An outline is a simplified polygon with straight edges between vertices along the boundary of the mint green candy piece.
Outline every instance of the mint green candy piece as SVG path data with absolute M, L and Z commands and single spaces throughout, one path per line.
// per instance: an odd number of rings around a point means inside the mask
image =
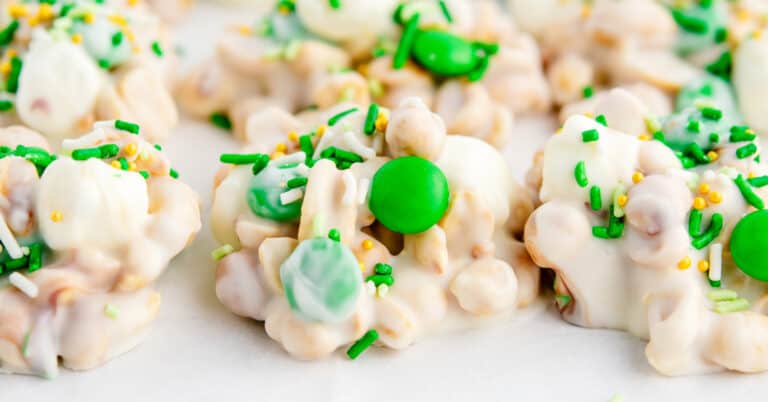
M 323 237 L 319 237 L 303 241 L 283 263 L 280 268 L 280 275 L 287 300 L 292 310 L 304 320 L 322 322 L 340 322 L 349 317 L 354 311 L 363 284 L 362 277 L 357 260 L 349 247 L 340 242 Z
M 285 168 L 281 168 L 271 163 L 252 178 L 249 188 L 246 195 L 246 200 L 249 207 L 254 214 L 263 218 L 280 222 L 290 222 L 295 221 L 301 216 L 302 199 L 284 205 L 281 200 L 281 194 L 291 189 L 282 186 L 292 179 L 302 177 L 297 171 L 295 167 Z

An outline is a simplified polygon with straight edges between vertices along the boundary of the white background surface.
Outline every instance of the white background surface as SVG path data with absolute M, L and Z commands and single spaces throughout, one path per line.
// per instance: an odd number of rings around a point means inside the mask
M 217 246 L 206 224 L 195 244 L 174 262 L 158 284 L 165 301 L 148 339 L 136 349 L 98 369 L 83 373 L 64 371 L 55 382 L 20 376 L 0 376 L 0 402 L 86 401 L 91 402 L 169 401 L 352 401 L 607 401 L 617 393 L 627 401 L 743 401 L 766 400 L 768 393 L 768 375 L 722 375 L 667 379 L 655 373 L 644 360 L 644 342 L 618 332 L 580 329 L 561 322 L 553 308 L 543 302 L 510 321 L 495 326 L 427 339 L 402 352 L 372 349 L 355 361 L 346 360 L 342 350 L 329 360 L 309 363 L 293 361 L 265 335 L 262 324 L 235 317 L 218 303 L 213 288 L 214 268 L 208 253 Z M 212 181 L 219 153 L 238 149 L 234 141 L 208 124 L 188 121 L 181 125 L 166 147 L 183 179 L 200 193 L 207 219 Z M 225 22 L 251 22 L 254 14 L 201 6 L 182 24 L 179 36 L 189 63 L 211 53 L 216 34 L 226 26 Z M 531 156 L 549 131 L 545 126 L 523 122 L 518 128 L 507 152 L 512 170 L 520 179 L 530 163 Z

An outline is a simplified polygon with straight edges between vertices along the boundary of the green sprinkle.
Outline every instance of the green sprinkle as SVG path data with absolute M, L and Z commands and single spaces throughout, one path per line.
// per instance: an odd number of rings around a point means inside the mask
M 445 18 L 448 23 L 453 23 L 453 19 L 452 15 L 448 6 L 444 0 L 439 0 L 438 3 L 441 10 Z
M 328 238 L 335 241 L 340 241 L 341 237 L 341 235 L 338 229 L 334 228 L 330 230 L 328 234 Z
M 117 319 L 119 315 L 120 311 L 118 307 L 112 304 L 106 304 L 104 308 L 104 314 L 111 319 Z
M 757 147 L 754 143 L 750 143 L 741 147 L 736 150 L 736 156 L 740 159 L 744 159 L 753 155 L 757 152 Z
M 232 129 L 232 121 L 226 113 L 220 112 L 215 112 L 210 115 L 209 120 L 213 125 L 222 129 L 228 131 Z
M 702 249 L 711 243 L 714 239 L 718 237 L 723 227 L 723 217 L 721 213 L 716 213 L 712 215 L 710 225 L 708 229 L 702 235 L 698 236 L 692 240 L 692 246 L 698 250 Z
M 693 16 L 685 14 L 685 13 L 678 9 L 673 9 L 672 14 L 673 18 L 680 28 L 688 32 L 696 34 L 705 34 L 708 30 L 708 24 L 706 20 Z
M 68 3 L 63 5 L 62 6 L 59 15 L 62 17 L 67 16 L 71 10 L 75 8 L 75 4 L 73 3 Z
M 712 74 L 717 76 L 727 81 L 731 79 L 730 78 L 732 67 L 732 55 L 730 51 L 724 51 L 719 58 L 712 63 L 706 66 L 705 69 Z
M 714 307 L 714 311 L 718 313 L 723 314 L 743 311 L 749 308 L 750 304 L 747 299 L 741 298 L 737 298 L 739 299 L 724 301 L 716 302 Z
M 376 263 L 374 267 L 374 271 L 376 274 L 385 275 L 391 275 L 392 273 L 392 266 L 388 264 L 384 263 Z
M 714 144 L 718 144 L 720 141 L 720 137 L 718 133 L 710 133 L 708 139 L 710 143 Z
M 8 100 L 0 100 L 0 112 L 5 112 L 10 110 L 13 109 L 14 105 L 12 101 Z
M 693 208 L 690 213 L 689 220 L 689 235 L 693 238 L 698 237 L 701 233 L 701 225 L 703 217 L 703 213 L 700 211 Z
M 621 218 L 617 216 L 614 210 L 616 206 L 611 206 L 610 210 L 609 219 L 609 224 L 607 229 L 607 233 L 610 238 L 619 238 L 622 236 L 623 232 L 625 226 Z
M 230 244 L 226 244 L 217 248 L 211 252 L 211 258 L 215 261 L 219 261 L 231 254 L 235 252 L 235 248 Z
M 734 181 L 740 191 L 746 202 L 754 207 L 759 210 L 764 209 L 764 203 L 762 199 L 756 194 L 754 192 L 749 184 L 742 175 L 738 175 Z
M 723 43 L 727 40 L 728 36 L 728 29 L 724 27 L 720 27 L 716 29 L 714 37 L 714 41 L 718 44 Z
M 269 156 L 265 154 L 259 153 L 254 154 L 222 154 L 219 159 L 221 163 L 240 165 L 256 163 L 260 160 L 265 159 L 269 160 Z
M 762 176 L 758 177 L 752 178 L 747 179 L 747 182 L 751 185 L 755 187 L 763 187 L 767 185 L 768 185 L 768 176 Z
M 161 151 L 162 151 L 163 148 L 162 147 L 160 144 L 154 144 L 154 146 L 153 146 L 156 150 Z
M 693 142 L 686 147 L 687 152 L 694 160 L 700 164 L 705 164 L 711 161 L 709 157 L 705 153 L 703 150 L 697 143 Z
M 713 281 L 715 280 L 708 279 L 708 281 L 711 287 L 716 288 L 722 287 L 721 286 L 721 281 L 719 280 Z
M 592 186 L 590 189 L 590 203 L 591 209 L 595 211 L 599 211 L 602 207 L 602 202 L 601 191 L 600 187 L 596 186 Z
M 310 162 L 314 153 L 314 146 L 312 142 L 312 134 L 306 134 L 299 137 L 299 147 L 301 151 L 305 153 L 307 162 Z
M 379 333 L 375 330 L 369 330 L 357 341 L 348 349 L 346 353 L 349 358 L 353 360 L 355 359 L 362 353 L 367 349 L 379 338 Z
M 653 139 L 662 143 L 665 143 L 666 141 L 665 134 L 661 131 L 657 131 L 653 133 L 652 137 Z
M 597 129 L 591 129 L 582 132 L 582 141 L 585 142 L 590 142 L 597 141 L 599 138 L 599 133 Z
M 150 178 L 150 173 L 148 171 L 144 170 L 138 172 L 145 180 Z
M 265 154 L 261 154 L 262 156 L 258 158 L 253 162 L 252 173 L 254 176 L 257 175 L 268 166 L 269 162 L 269 156 Z
M 286 184 L 289 189 L 305 186 L 308 182 L 308 178 L 304 177 L 297 177 L 289 180 Z
M 366 278 L 367 283 L 369 281 L 375 283 L 373 284 L 377 287 L 381 285 L 386 285 L 390 287 L 394 285 L 394 279 L 391 275 L 387 275 L 375 274 L 377 275 L 372 275 Z
M 107 70 L 111 68 L 111 63 L 109 60 L 105 59 L 99 59 L 98 62 L 99 67 L 105 70 Z
M 576 166 L 574 170 L 574 176 L 577 183 L 582 188 L 588 186 L 588 179 L 587 179 L 585 163 L 584 161 L 579 161 Z
M 115 157 L 119 153 L 120 149 L 118 145 L 114 144 L 105 144 L 98 147 L 92 148 L 87 148 L 77 149 L 72 152 L 72 159 L 80 161 L 85 160 L 92 158 L 107 159 Z
M 158 57 L 163 57 L 164 53 L 163 49 L 158 41 L 153 41 L 152 45 L 151 43 L 151 48 L 154 54 Z
M 17 20 L 13 20 L 4 28 L 0 32 L 0 46 L 6 46 L 10 44 L 14 39 L 15 34 L 18 29 L 20 24 Z
M 341 112 L 333 116 L 328 120 L 328 124 L 329 126 L 333 126 L 339 121 L 346 116 L 359 110 L 355 107 Z
M 112 46 L 116 47 L 120 45 L 123 41 L 123 33 L 122 31 L 118 31 L 111 37 Z
M 128 122 L 121 120 L 116 120 L 114 126 L 116 129 L 129 132 L 138 135 L 140 128 L 138 124 Z
M 694 133 L 699 133 L 700 131 L 700 122 L 697 120 L 689 120 L 687 125 L 686 127 L 687 131 Z
M 169 171 L 169 176 L 175 179 L 178 179 L 179 177 L 179 173 L 174 169 L 172 167 Z
M 340 0 L 328 0 L 329 4 L 332 9 L 340 9 L 341 7 L 341 5 Z
M 555 300 L 557 305 L 560 309 L 564 308 L 571 303 L 572 299 L 572 297 L 568 295 L 555 295 Z
M 364 133 L 368 135 L 372 135 L 375 131 L 375 123 L 378 117 L 379 113 L 379 109 L 378 104 L 372 103 L 369 107 L 364 125 Z
M 34 272 L 38 270 L 42 267 L 42 243 L 34 243 L 29 246 L 29 251 L 30 249 L 28 266 L 27 268 L 30 273 Z
M 702 117 L 709 120 L 718 121 L 722 118 L 722 111 L 716 108 L 710 107 L 706 107 L 702 109 L 701 108 Z
M 582 90 L 583 99 L 584 98 L 591 98 L 594 94 L 594 88 L 590 85 L 586 85 Z
M 120 164 L 120 168 L 123 170 L 128 170 L 129 168 L 129 163 L 126 158 L 122 157 L 121 157 L 119 158 L 118 159 L 118 163 Z
M 602 114 L 599 114 L 595 119 L 597 122 L 606 127 L 608 126 L 606 117 Z
M 6 83 L 6 90 L 11 93 L 17 93 L 18 90 L 19 78 L 23 65 L 23 63 L 21 59 L 17 57 L 13 57 L 11 60 L 11 69 L 8 76 Z
M 595 226 L 593 227 L 592 228 L 592 233 L 594 237 L 605 239 L 609 239 L 610 237 L 608 234 L 608 228 L 606 227 L 599 226 Z
M 738 298 L 738 295 L 736 291 L 725 289 L 720 289 L 716 290 L 712 290 L 707 293 L 707 298 L 711 301 L 715 302 L 726 301 L 734 300 Z
M 396 51 L 393 60 L 393 69 L 398 70 L 402 69 L 405 65 L 407 61 L 415 38 L 418 31 L 418 29 L 420 14 L 415 14 L 406 23 Z
M 730 129 L 730 133 L 729 142 L 739 142 L 752 141 L 756 138 L 756 134 L 747 126 L 732 126 Z

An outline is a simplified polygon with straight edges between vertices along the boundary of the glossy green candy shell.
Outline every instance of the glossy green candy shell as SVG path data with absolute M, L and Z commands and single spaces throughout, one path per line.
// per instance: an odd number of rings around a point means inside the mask
M 431 162 L 419 157 L 410 156 L 392 160 L 383 165 L 373 177 L 369 202 L 369 208 L 379 222 L 392 231 L 405 234 L 412 234 L 424 232 L 438 222 L 443 216 L 448 208 L 450 194 L 447 179 L 441 170 Z
M 362 285 L 362 275 L 355 257 L 351 250 L 343 243 L 323 237 L 303 241 L 283 263 L 280 268 L 280 276 L 288 302 L 292 310 L 305 320 L 321 322 L 339 322 L 349 317 L 354 311 Z
M 301 214 L 302 200 L 283 205 L 280 199 L 281 194 L 289 190 L 281 186 L 281 183 L 300 176 L 294 168 L 290 168 L 282 169 L 271 163 L 268 166 L 252 178 L 247 192 L 246 199 L 248 205 L 252 212 L 256 215 L 263 218 L 280 222 L 288 222 L 297 220 Z
M 488 54 L 483 54 L 486 47 L 493 48 L 493 46 L 474 43 L 463 39 L 449 32 L 437 30 L 424 30 L 416 33 L 411 51 L 412 55 L 416 61 L 435 74 L 449 77 L 469 74 L 481 66 L 485 58 L 492 57 Z
M 730 245 L 731 253 L 736 264 L 746 275 L 759 280 L 768 282 L 768 210 L 759 210 L 751 213 L 743 217 L 736 226 L 733 231 L 731 236 Z

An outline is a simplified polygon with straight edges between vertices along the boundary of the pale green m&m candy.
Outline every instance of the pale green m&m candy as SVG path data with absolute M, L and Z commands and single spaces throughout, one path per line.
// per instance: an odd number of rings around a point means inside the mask
M 768 210 L 760 210 L 751 213 L 743 217 L 736 226 L 733 231 L 731 236 L 730 245 L 731 253 L 736 264 L 745 274 L 753 278 L 763 281 L 768 282 Z
M 293 252 L 283 263 L 280 268 L 280 276 L 288 303 L 293 311 L 305 320 L 321 322 L 340 322 L 349 317 L 354 311 L 362 285 L 362 276 L 357 260 L 351 250 L 343 243 L 326 238 L 314 238 L 302 241 Z
M 379 222 L 392 231 L 405 234 L 414 234 L 424 232 L 437 223 L 443 216 L 448 208 L 450 193 L 447 179 L 439 167 L 427 160 L 419 157 L 410 156 L 392 160 L 383 165 L 376 173 L 373 178 L 370 191 L 369 208 Z
M 289 222 L 297 220 L 301 214 L 302 200 L 300 199 L 290 202 L 284 203 L 281 199 L 281 194 L 291 189 L 285 187 L 285 183 L 291 183 L 291 179 L 298 179 L 302 178 L 295 166 L 283 167 L 278 166 L 273 163 L 268 163 L 270 164 L 252 178 L 247 192 L 246 199 L 248 205 L 252 212 L 256 215 L 263 218 L 280 222 Z

